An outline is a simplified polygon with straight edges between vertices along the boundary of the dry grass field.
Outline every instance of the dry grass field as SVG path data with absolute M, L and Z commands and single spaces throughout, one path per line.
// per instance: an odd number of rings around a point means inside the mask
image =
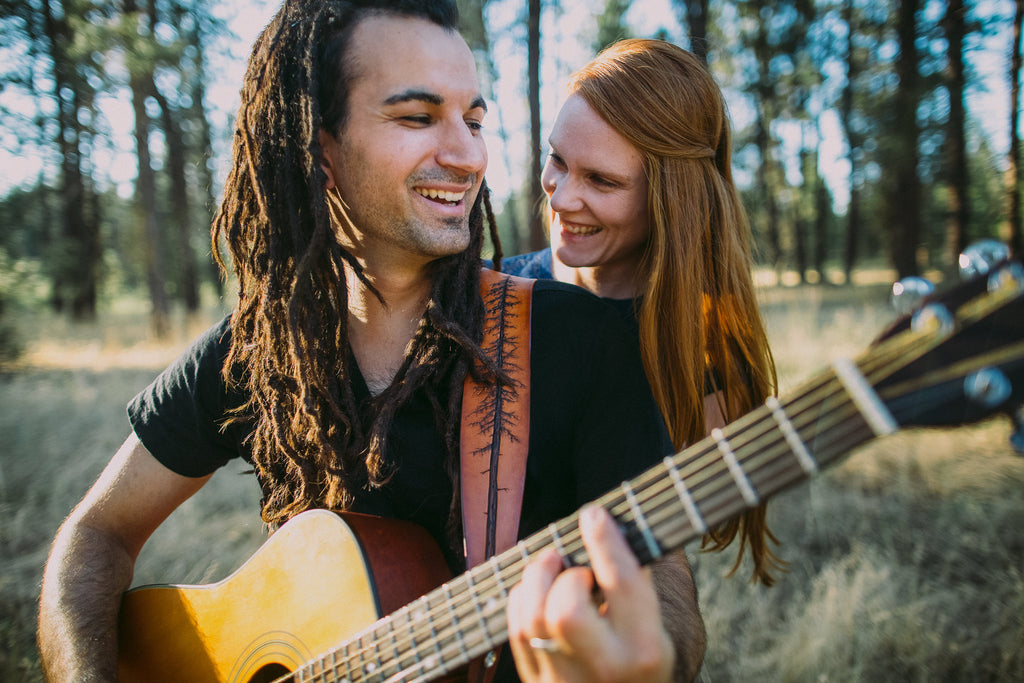
M 706 681 L 1024 681 L 1024 460 L 1010 450 L 1008 422 L 995 421 L 957 430 L 909 431 L 871 443 L 810 483 L 777 496 L 770 505 L 770 521 L 789 569 L 771 589 L 748 584 L 748 567 L 727 578 L 734 554 L 708 555 L 692 550 L 710 642 L 702 677 Z M 129 306 L 105 311 L 98 325 L 73 326 L 39 314 L 17 321 L 28 351 L 17 366 L 0 372 L 0 681 L 40 681 L 33 625 L 41 568 L 56 528 L 127 434 L 124 406 L 217 312 L 193 321 L 177 320 L 174 341 L 157 345 L 147 339 L 144 313 Z M 254 481 L 240 465 L 227 468 L 163 526 L 141 555 L 135 583 L 216 581 L 234 570 L 263 540 Z M 891 318 L 882 286 L 863 285 L 849 288 L 795 287 L 763 290 L 764 307 L 784 393 L 834 358 L 856 354 Z

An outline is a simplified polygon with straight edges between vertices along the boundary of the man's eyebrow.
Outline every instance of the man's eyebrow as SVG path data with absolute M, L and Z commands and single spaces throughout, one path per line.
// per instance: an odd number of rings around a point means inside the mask
M 387 97 L 384 102 L 385 105 L 393 105 L 413 101 L 421 101 L 432 105 L 439 106 L 444 103 L 444 98 L 437 94 L 422 90 L 410 89 Z
M 445 101 L 443 97 L 435 93 L 423 90 L 415 89 L 409 89 L 404 91 L 390 96 L 384 100 L 384 105 L 395 105 L 407 102 L 419 101 L 435 106 L 439 106 L 443 105 Z M 486 102 L 482 96 L 477 96 L 470 105 L 470 109 L 482 108 L 486 113 L 487 109 Z

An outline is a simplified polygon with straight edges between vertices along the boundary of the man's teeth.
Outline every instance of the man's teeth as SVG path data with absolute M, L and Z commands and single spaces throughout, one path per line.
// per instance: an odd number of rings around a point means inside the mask
M 465 192 L 453 192 L 441 190 L 421 188 L 415 188 L 418 193 L 425 197 L 432 199 L 436 199 L 452 203 L 456 203 L 462 200 L 465 195 Z

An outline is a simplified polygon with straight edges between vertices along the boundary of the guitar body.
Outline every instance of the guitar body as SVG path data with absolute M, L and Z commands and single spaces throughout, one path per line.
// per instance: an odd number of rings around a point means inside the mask
M 333 648 L 385 615 L 436 587 L 450 577 L 447 566 L 432 538 L 417 525 L 360 515 L 340 515 L 324 510 L 311 510 L 295 517 L 274 534 L 239 570 L 221 582 L 206 586 L 152 586 L 127 592 L 122 603 L 119 628 L 119 675 L 121 682 L 222 681 L 253 683 L 275 680 L 306 661 Z

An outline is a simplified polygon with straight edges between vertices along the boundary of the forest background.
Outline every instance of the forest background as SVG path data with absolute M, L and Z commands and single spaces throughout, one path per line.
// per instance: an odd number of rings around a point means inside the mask
M 663 37 L 703 55 L 728 96 L 734 125 L 735 167 L 754 230 L 759 290 L 784 393 L 836 354 L 855 354 L 893 317 L 886 300 L 892 278 L 921 274 L 946 283 L 956 277 L 958 253 L 977 238 L 997 238 L 1021 254 L 1018 105 L 1024 1 L 825 0 L 760 2 L 681 0 L 460 0 L 465 36 L 475 52 L 490 111 L 486 125 L 491 161 L 489 171 L 506 255 L 546 244 L 539 217 L 539 173 L 562 86 L 568 74 L 616 37 Z M 0 0 L 0 680 L 40 680 L 32 629 L 41 567 L 56 527 L 125 436 L 124 404 L 203 328 L 232 307 L 233 291 L 213 270 L 208 230 L 226 171 L 238 88 L 250 43 L 277 5 L 270 0 Z M 866 449 L 808 486 L 784 494 L 768 509 L 790 570 L 769 590 L 747 584 L 748 566 L 728 578 L 733 555 L 694 555 L 710 642 L 704 680 L 1024 680 L 1024 463 L 1009 447 L 1010 426 L 1001 420 L 954 432 L 910 431 Z M 141 556 L 135 583 L 218 580 L 235 568 L 262 540 L 251 477 L 217 477 L 160 531 Z
M 505 254 L 540 248 L 546 241 L 538 209 L 546 139 L 567 75 L 615 38 L 642 34 L 672 40 L 702 55 L 728 95 L 735 128 L 735 168 L 751 216 L 759 263 L 780 282 L 849 283 L 858 266 L 886 265 L 902 277 L 928 271 L 950 273 L 963 246 L 981 237 L 996 237 L 1020 251 L 1019 131 L 1021 2 L 798 0 L 771 3 L 662 0 L 547 1 L 467 0 L 460 2 L 464 34 L 477 55 L 485 94 L 493 104 L 487 125 L 490 185 L 494 187 Z M 46 305 L 80 319 L 92 319 L 101 301 L 127 291 L 146 295 L 155 335 L 165 335 L 172 305 L 198 310 L 202 296 L 220 297 L 225 291 L 211 264 L 208 230 L 226 171 L 237 92 L 250 43 L 276 7 L 268 0 L 205 2 L 197 0 L 0 0 L 0 224 L 0 301 Z

